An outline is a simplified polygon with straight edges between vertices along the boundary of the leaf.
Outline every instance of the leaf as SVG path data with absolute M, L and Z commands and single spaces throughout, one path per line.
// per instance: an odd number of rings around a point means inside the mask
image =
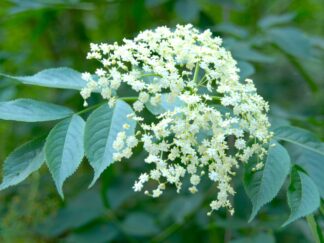
M 298 219 L 312 213 L 319 208 L 320 204 L 320 196 L 317 187 L 308 175 L 294 167 L 291 174 L 291 182 L 287 193 L 288 203 L 291 210 L 291 213 L 287 221 L 281 226 L 285 226 Z
M 12 86 L 10 87 L 6 87 L 2 89 L 0 87 L 0 101 L 7 101 L 13 99 L 16 95 L 17 91 L 16 87 Z
M 230 243 L 274 243 L 276 242 L 275 239 L 274 235 L 269 233 L 264 233 L 262 232 L 255 235 L 249 236 L 244 237 L 235 239 L 230 241 Z
M 15 185 L 21 182 L 27 178 L 31 173 L 39 169 L 45 160 L 43 148 L 44 146 L 44 141 L 42 137 L 37 139 L 33 140 L 26 143 L 14 150 L 7 158 L 4 162 L 4 173 L 3 171 L 4 176 L 3 181 L 0 186 L 0 191 L 10 186 Z
M 139 236 L 146 236 L 155 235 L 159 230 L 152 216 L 145 213 L 135 212 L 130 214 L 129 214 L 125 220 L 122 224 L 122 227 L 125 232 L 130 235 Z
M 73 112 L 69 109 L 65 107 L 49 103 L 28 99 L 19 99 L 5 102 L 0 102 L 0 119 L 7 120 L 19 121 L 28 122 L 36 122 L 49 121 L 61 119 L 71 115 Z
M 272 200 L 276 196 L 284 182 L 289 172 L 290 164 L 290 158 L 288 153 L 285 148 L 275 141 L 270 143 L 268 154 L 264 167 L 261 171 L 254 172 L 248 171 L 245 174 L 244 178 L 245 188 L 253 206 L 252 212 L 249 221 L 250 221 L 254 218 L 261 207 Z
M 273 15 L 267 16 L 261 19 L 258 24 L 262 29 L 266 29 L 273 26 L 282 24 L 286 24 L 293 20 L 296 16 L 296 14 L 294 13 L 286 13 L 288 14 L 278 15 Z
M 64 198 L 63 194 L 62 187 L 65 180 L 74 173 L 80 164 L 84 155 L 83 143 L 85 123 L 81 117 L 77 115 L 73 115 L 73 116 L 62 121 L 55 126 L 51 131 L 46 139 L 45 150 L 46 162 L 54 180 L 57 190 L 61 197 Z
M 30 76 L 15 76 L 3 74 L 0 74 L 2 76 L 14 79 L 24 84 L 41 86 L 53 88 L 58 88 L 69 89 L 80 90 L 86 86 L 86 82 L 82 79 L 80 73 L 72 69 L 65 67 L 60 67 L 58 68 L 53 68 L 44 70 L 39 72 L 34 75 Z
M 118 100 L 114 107 L 110 108 L 107 104 L 102 105 L 92 113 L 90 115 L 86 123 L 85 132 L 85 140 L 84 144 L 85 148 L 85 152 L 90 164 L 94 170 L 94 177 L 90 185 L 90 187 L 94 184 L 99 177 L 102 172 L 113 162 L 113 156 L 114 150 L 112 146 L 119 132 L 124 130 L 127 135 L 133 135 L 135 131 L 136 123 L 134 120 L 127 118 L 127 115 L 133 113 L 131 107 L 125 102 L 121 100 Z M 127 129 L 123 129 L 123 125 L 126 123 L 131 126 Z
M 178 196 L 173 200 L 169 203 L 168 207 L 166 208 L 164 212 L 163 217 L 168 217 L 172 218 L 173 221 L 179 224 L 182 224 L 185 220 L 186 217 L 194 212 L 201 204 L 203 200 L 203 198 L 201 194 L 194 194 L 196 195 L 182 196 Z
M 239 62 L 238 63 L 238 67 L 240 70 L 240 79 L 243 80 L 244 80 L 255 73 L 255 69 L 254 66 L 247 62 L 241 61 Z
M 176 11 L 178 16 L 182 18 L 183 20 L 187 22 L 194 21 L 199 15 L 200 10 L 200 6 L 198 4 L 195 0 L 177 0 L 175 6 L 175 11 Z
M 165 93 L 161 95 L 161 102 L 158 104 L 154 106 L 149 102 L 145 103 L 146 108 L 152 113 L 152 114 L 157 115 L 161 114 L 167 111 L 173 111 L 176 107 L 180 107 L 184 105 L 185 104 L 180 98 L 176 97 L 172 100 L 170 100 L 170 94 L 166 93 Z
M 295 57 L 300 58 L 310 58 L 311 56 L 311 43 L 310 41 L 304 33 L 298 29 L 294 28 L 286 27 L 288 28 L 273 28 L 267 31 L 267 33 L 271 41 L 277 45 L 283 51 Z
M 296 127 L 290 126 L 284 126 L 274 129 L 275 139 L 280 140 L 288 142 L 294 144 L 303 148 L 319 154 L 323 156 L 324 156 L 324 147 L 314 135 L 310 132 L 304 129 Z
M 104 223 L 106 224 L 101 224 L 90 227 L 86 227 L 83 231 L 74 233 L 69 235 L 63 242 L 68 243 L 87 243 L 91 242 L 98 243 L 103 243 L 110 242 L 117 237 L 118 233 L 117 229 L 113 224 L 109 223 Z
M 232 35 L 240 38 L 244 38 L 248 36 L 248 34 L 247 30 L 238 25 L 233 24 L 233 23 L 226 22 L 224 23 L 218 24 L 214 29 L 219 32 L 220 32 Z
M 240 60 L 256 62 L 263 63 L 268 63 L 273 62 L 274 59 L 268 55 L 262 53 L 257 50 L 252 48 L 249 43 L 243 42 L 244 41 L 239 41 L 232 39 L 226 39 L 224 43 L 225 47 L 226 47 L 231 50 L 232 53 L 234 57 Z
M 71 229 L 75 229 L 87 224 L 91 222 L 97 218 L 101 217 L 106 211 L 100 197 L 100 193 L 96 190 L 92 189 L 84 192 L 80 194 L 72 200 L 68 200 L 67 206 L 61 209 L 53 215 L 47 218 L 46 221 L 37 227 L 37 232 L 44 236 L 51 237 L 58 236 Z
M 313 153 L 315 152 L 302 148 L 298 147 L 297 152 L 296 150 L 297 156 L 295 162 L 304 169 L 314 182 L 317 186 L 319 191 L 322 198 L 324 198 L 324 179 L 323 181 L 324 175 L 324 156 L 318 153 Z

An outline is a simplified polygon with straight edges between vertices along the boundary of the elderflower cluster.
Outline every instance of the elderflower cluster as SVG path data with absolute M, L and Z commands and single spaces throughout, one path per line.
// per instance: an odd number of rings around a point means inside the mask
M 139 123 L 140 131 L 134 136 L 127 136 L 124 131 L 119 133 L 113 145 L 115 150 L 114 159 L 117 161 L 132 156 L 132 150 L 140 140 L 147 154 L 145 161 L 152 170 L 140 175 L 132 188 L 136 191 L 142 191 L 146 183 L 150 181 L 156 186 L 150 190 L 145 190 L 145 194 L 158 198 L 165 190 L 168 185 L 173 185 L 179 193 L 187 177 L 190 185 L 188 189 L 191 193 L 196 193 L 202 180 L 209 180 L 216 185 L 218 192 L 216 197 L 210 204 L 211 212 L 225 206 L 233 213 L 230 198 L 235 192 L 231 184 L 232 178 L 239 163 L 247 163 L 253 155 L 260 160 L 255 169 L 262 168 L 267 145 L 271 137 L 267 115 L 268 105 L 257 93 L 252 80 L 239 81 L 238 68 L 230 53 L 221 46 L 222 40 L 218 37 L 213 37 L 210 30 L 200 32 L 191 25 L 178 25 L 174 30 L 164 27 L 144 31 L 132 40 L 124 39 L 123 44 L 91 44 L 91 50 L 88 54 L 88 59 L 97 59 L 103 66 L 95 71 L 95 75 L 85 73 L 81 76 L 87 81 L 87 86 L 80 92 L 84 99 L 89 98 L 92 92 L 100 92 L 103 98 L 108 100 L 109 105 L 113 106 L 117 99 L 118 89 L 122 86 L 128 86 L 138 94 L 137 99 L 133 104 L 134 113 L 128 116 Z M 158 107 L 165 101 L 169 109 L 157 115 L 155 122 L 149 123 L 140 115 L 145 106 Z M 177 105 L 173 106 L 177 98 Z

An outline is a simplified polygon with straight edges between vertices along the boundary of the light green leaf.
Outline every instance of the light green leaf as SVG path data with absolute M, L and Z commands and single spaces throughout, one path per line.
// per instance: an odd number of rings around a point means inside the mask
M 156 224 L 153 217 L 151 215 L 143 213 L 138 212 L 134 212 L 134 213 L 129 214 L 125 220 L 122 224 L 123 231 L 130 235 L 139 236 L 147 236 L 154 235 L 159 232 L 159 229 Z
M 249 221 L 250 221 L 254 218 L 261 207 L 272 200 L 276 196 L 283 184 L 289 172 L 290 166 L 290 158 L 288 153 L 285 148 L 275 141 L 270 143 L 270 145 L 266 161 L 263 169 L 256 172 L 252 172 L 249 170 L 245 173 L 244 180 L 245 188 L 253 206 L 252 212 Z
M 267 63 L 272 62 L 275 60 L 273 58 L 268 55 L 264 54 L 261 52 L 257 50 L 252 48 L 249 43 L 241 41 L 238 41 L 234 39 L 226 39 L 224 42 L 224 46 L 230 50 L 235 58 L 241 60 L 254 62 Z
M 240 78 L 241 80 L 245 80 L 248 77 L 255 73 L 255 69 L 254 66 L 247 62 L 241 61 L 238 62 L 238 67 L 240 70 Z
M 125 131 L 127 135 L 133 135 L 135 131 L 136 123 L 134 120 L 127 118 L 127 115 L 133 113 L 131 107 L 125 102 L 121 100 L 118 100 L 115 106 L 111 108 L 106 104 L 102 105 L 91 114 L 90 115 L 86 123 L 85 134 L 85 140 L 84 144 L 85 148 L 85 152 L 90 164 L 93 168 L 95 173 L 93 180 L 90 185 L 91 187 L 96 181 L 100 175 L 113 161 L 113 152 L 114 154 L 113 143 L 117 136 L 120 131 Z M 123 129 L 123 125 L 126 123 L 131 126 L 127 129 Z
M 324 175 L 324 156 L 318 153 L 313 153 L 315 152 L 302 148 L 298 147 L 295 152 L 297 156 L 295 160 L 296 164 L 297 164 L 303 168 L 311 178 L 317 186 L 321 196 L 324 200 L 324 179 L 323 181 Z
M 298 219 L 312 213 L 319 208 L 320 204 L 320 196 L 317 187 L 308 175 L 294 167 L 291 174 L 291 182 L 288 191 L 287 196 L 288 200 L 288 204 L 291 210 L 291 213 L 287 221 L 282 225 L 285 226 Z
M 14 79 L 24 84 L 42 86 L 46 87 L 55 88 L 72 89 L 79 90 L 85 87 L 86 83 L 81 77 L 80 73 L 72 69 L 64 67 L 60 67 L 58 68 L 53 68 L 44 70 L 39 72 L 34 75 L 30 76 L 15 76 L 3 74 L 0 74 L 2 76 Z
M 185 22 L 190 22 L 195 20 L 199 16 L 200 8 L 199 4 L 194 0 L 177 0 L 175 4 L 175 10 L 178 16 L 182 18 Z
M 57 189 L 61 197 L 63 198 L 63 194 L 62 187 L 65 180 L 74 173 L 80 164 L 84 155 L 83 143 L 85 123 L 81 117 L 77 115 L 73 115 L 73 116 L 62 121 L 55 126 L 51 131 L 48 136 L 46 140 L 45 148 L 46 162 L 49 169 L 52 175 Z
M 226 22 L 224 23 L 218 24 L 214 29 L 219 32 L 220 32 L 232 35 L 240 38 L 244 38 L 248 36 L 248 33 L 246 29 L 238 25 L 233 24 L 233 23 Z
M 280 140 L 288 142 L 294 144 L 303 148 L 324 156 L 324 146 L 320 142 L 313 134 L 308 131 L 307 130 L 296 127 L 290 126 L 284 126 L 274 129 L 275 139 Z
M 176 107 L 180 107 L 184 105 L 185 105 L 185 103 L 177 97 L 173 98 L 173 100 L 170 100 L 170 94 L 166 93 L 165 93 L 161 95 L 161 102 L 155 106 L 153 105 L 149 102 L 145 103 L 145 105 L 150 112 L 155 115 L 158 115 L 163 113 L 167 111 L 173 111 Z
M 267 16 L 261 19 L 258 24 L 261 28 L 266 29 L 273 26 L 277 25 L 284 24 L 288 23 L 294 19 L 296 15 L 295 13 L 286 13 L 288 14 L 278 15 L 273 15 Z
M 4 166 L 3 171 L 4 177 L 2 182 L 0 186 L 0 191 L 10 186 L 15 185 L 21 182 L 27 178 L 31 173 L 39 169 L 45 160 L 44 155 L 43 147 L 44 147 L 44 138 L 39 138 L 34 140 L 33 140 L 26 143 L 14 150 L 7 158 L 4 162 Z
M 0 102 L 0 119 L 7 120 L 19 121 L 28 122 L 36 122 L 49 121 L 61 119 L 71 115 L 73 112 L 69 109 L 65 107 L 49 103 L 28 99 L 19 99 L 5 102 Z
M 304 33 L 298 29 L 292 28 L 287 28 L 289 27 L 285 28 L 273 28 L 267 31 L 267 33 L 272 42 L 276 44 L 283 51 L 293 56 L 300 58 L 307 58 L 311 57 L 311 43 L 310 41 Z

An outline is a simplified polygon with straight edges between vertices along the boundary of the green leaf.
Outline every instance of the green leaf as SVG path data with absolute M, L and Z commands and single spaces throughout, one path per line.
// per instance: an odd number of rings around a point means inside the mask
M 45 150 L 46 162 L 54 180 L 57 189 L 61 197 L 63 198 L 63 194 L 62 187 L 65 180 L 74 173 L 80 164 L 84 155 L 83 143 L 85 123 L 81 117 L 77 115 L 73 115 L 73 116 L 62 121 L 55 126 L 51 131 L 46 139 Z
M 255 69 L 254 66 L 247 62 L 241 61 L 238 62 L 238 67 L 240 70 L 240 79 L 243 80 L 244 80 L 250 76 L 255 73 Z
M 153 105 L 149 102 L 145 103 L 146 108 L 152 113 L 152 114 L 157 115 L 161 114 L 167 111 L 173 111 L 176 107 L 180 107 L 184 105 L 185 104 L 184 102 L 179 99 L 181 98 L 175 97 L 173 101 L 172 99 L 170 102 L 169 98 L 170 94 L 166 93 L 165 93 L 161 95 L 161 102 L 155 106 Z
M 26 143 L 14 150 L 7 158 L 4 162 L 4 170 L 3 172 L 4 176 L 3 181 L 0 186 L 0 191 L 10 186 L 15 185 L 21 182 L 27 178 L 31 173 L 39 169 L 45 160 L 44 155 L 43 146 L 44 148 L 44 141 L 42 137 L 37 139 L 33 140 Z
M 252 48 L 249 43 L 244 42 L 242 41 L 238 41 L 234 39 L 226 39 L 224 42 L 224 46 L 230 50 L 235 58 L 241 60 L 254 62 L 265 63 L 269 63 L 274 61 L 274 59 L 268 55 L 262 53 L 257 50 Z
M 184 20 L 186 22 L 190 22 L 195 20 L 199 16 L 200 8 L 199 4 L 194 0 L 177 0 L 175 4 L 175 10 L 178 16 Z
M 115 239 L 118 235 L 118 231 L 116 227 L 111 223 L 104 223 L 106 224 L 101 224 L 93 226 L 89 226 L 84 229 L 84 230 L 70 234 L 63 242 L 66 243 L 87 243 L 91 242 L 96 243 L 103 243 L 110 242 Z
M 276 241 L 274 235 L 270 233 L 264 233 L 262 232 L 255 235 L 242 237 L 241 238 L 237 238 L 233 240 L 230 241 L 230 243 L 275 243 Z
M 290 126 L 284 126 L 274 129 L 275 139 L 280 140 L 288 142 L 294 144 L 303 148 L 319 154 L 323 156 L 324 156 L 324 146 L 320 142 L 313 134 L 308 131 L 307 130 L 296 127 Z
M 282 226 L 285 226 L 298 219 L 312 213 L 319 208 L 320 204 L 320 196 L 317 188 L 315 184 L 309 176 L 303 172 L 294 167 L 291 174 L 291 182 L 287 193 L 288 203 L 291 210 L 291 214 L 287 220 Z
M 148 214 L 138 212 L 134 212 L 134 213 L 129 214 L 125 220 L 122 224 L 122 227 L 125 232 L 130 235 L 139 236 L 147 236 L 154 235 L 159 232 L 159 230 L 152 216 Z
M 297 151 L 294 153 L 297 153 L 296 156 L 295 160 L 296 164 L 297 164 L 303 168 L 312 179 L 317 186 L 319 191 L 322 198 L 324 198 L 324 179 L 323 181 L 324 175 L 324 156 L 318 153 L 313 153 L 315 152 L 302 148 L 298 147 Z
M 288 153 L 285 148 L 275 141 L 270 143 L 270 145 L 267 158 L 263 169 L 259 171 L 255 172 L 251 172 L 250 170 L 245 173 L 244 180 L 245 188 L 253 206 L 252 212 L 249 221 L 250 221 L 254 218 L 261 207 L 272 200 L 276 196 L 284 182 L 289 172 L 290 166 L 290 158 Z
M 285 28 L 273 28 L 267 31 L 267 33 L 271 41 L 277 45 L 281 50 L 295 57 L 302 58 L 310 58 L 311 56 L 311 43 L 310 41 L 304 33 L 298 29 L 292 28 L 287 28 L 289 27 Z
M 41 86 L 53 88 L 57 88 L 70 89 L 79 90 L 86 86 L 86 82 L 82 79 L 80 73 L 72 69 L 64 67 L 60 67 L 58 68 L 53 68 L 44 70 L 39 72 L 34 75 L 30 76 L 15 76 L 3 74 L 0 74 L 2 76 L 14 79 L 24 84 Z
M 100 217 L 107 212 L 106 211 L 102 202 L 99 191 L 92 189 L 80 193 L 77 197 L 72 200 L 67 200 L 68 204 L 63 208 L 59 209 L 55 214 L 47 218 L 42 224 L 37 227 L 37 232 L 44 236 L 51 237 L 58 236 L 72 229 L 75 229 L 87 224 Z
M 178 196 L 173 200 L 169 203 L 168 207 L 166 208 L 164 212 L 163 217 L 169 217 L 173 219 L 171 220 L 177 223 L 180 224 L 184 223 L 186 217 L 193 213 L 196 209 L 198 209 L 201 204 L 203 200 L 202 194 L 194 194 L 196 195 L 182 196 Z
M 124 130 L 127 135 L 133 135 L 135 131 L 136 123 L 134 120 L 127 118 L 127 115 L 133 113 L 131 107 L 125 102 L 121 100 L 118 100 L 115 106 L 111 108 L 106 104 L 102 105 L 92 113 L 90 115 L 86 123 L 85 132 L 85 140 L 84 144 L 85 148 L 85 152 L 90 164 L 93 168 L 95 173 L 93 180 L 90 185 L 90 187 L 94 184 L 99 177 L 102 172 L 113 162 L 113 152 L 114 154 L 113 144 L 119 132 Z M 131 126 L 127 129 L 123 129 L 123 125 L 126 123 Z
M 284 24 L 288 23 L 294 19 L 296 15 L 295 13 L 286 13 L 288 14 L 278 15 L 273 15 L 267 16 L 261 19 L 258 24 L 262 29 L 266 29 L 273 26 L 277 25 Z
M 28 122 L 36 122 L 49 121 L 61 119 L 71 115 L 73 112 L 69 109 L 65 107 L 49 103 L 28 99 L 19 99 L 5 102 L 0 102 L 0 119 L 7 120 L 19 121 Z
M 233 24 L 233 23 L 226 22 L 224 23 L 218 24 L 214 29 L 215 31 L 224 33 L 232 35 L 240 38 L 244 38 L 248 36 L 248 34 L 247 30 L 238 25 Z

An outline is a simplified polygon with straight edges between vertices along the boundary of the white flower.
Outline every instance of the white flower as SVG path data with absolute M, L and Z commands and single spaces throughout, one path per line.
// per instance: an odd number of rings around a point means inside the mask
M 146 190 L 145 194 L 155 197 L 160 197 L 168 184 L 172 184 L 179 193 L 184 185 L 183 180 L 189 176 L 190 182 L 189 190 L 192 194 L 198 191 L 197 186 L 205 176 L 215 183 L 218 191 L 214 199 L 210 204 L 211 210 L 208 214 L 223 207 L 234 213 L 229 198 L 235 193 L 231 181 L 240 162 L 247 163 L 252 156 L 256 156 L 260 161 L 253 169 L 257 170 L 262 168 L 267 146 L 272 136 L 267 115 L 270 106 L 257 93 L 252 80 L 248 79 L 240 83 L 236 62 L 228 51 L 223 48 L 221 38 L 212 36 L 211 30 L 200 32 L 191 25 L 177 25 L 174 30 L 164 27 L 159 27 L 154 30 L 148 30 L 141 32 L 132 40 L 123 39 L 122 44 L 92 44 L 87 58 L 99 60 L 102 66 L 96 69 L 94 76 L 89 73 L 82 74 L 82 78 L 86 81 L 86 86 L 81 91 L 81 95 L 85 100 L 89 98 L 92 92 L 100 92 L 102 97 L 107 100 L 110 107 L 115 105 L 119 87 L 126 85 L 138 94 L 138 99 L 133 104 L 134 112 L 126 117 L 135 121 L 140 129 L 135 135 L 130 135 L 130 126 L 125 124 L 113 143 L 113 147 L 116 151 L 113 155 L 114 161 L 120 161 L 125 158 L 130 158 L 134 147 L 141 141 L 144 149 L 148 154 L 144 162 L 150 164 L 151 170 L 140 175 L 132 188 L 136 191 L 141 191 L 146 183 L 152 180 L 158 182 L 158 187 L 150 192 Z M 145 104 L 150 104 L 154 106 L 162 105 L 165 111 L 156 117 L 156 121 L 148 123 L 141 114 Z M 231 155 L 232 147 L 236 148 L 236 153 Z M 219 106 L 213 105 L 213 101 L 219 101 Z M 169 91 L 169 96 L 162 96 Z M 202 92 L 201 86 L 207 90 Z M 165 97 L 168 103 L 160 103 L 165 101 Z M 198 77 L 203 72 L 203 77 Z M 177 106 L 173 107 L 175 101 Z M 217 97 L 212 96 L 217 93 Z
M 141 102 L 140 101 L 136 101 L 133 105 L 134 110 L 137 111 L 142 111 L 144 107 L 144 104 Z
M 192 175 L 190 179 L 190 183 L 193 185 L 198 185 L 200 182 L 200 177 L 197 175 Z
M 210 179 L 211 180 L 216 182 L 218 179 L 218 173 L 214 171 L 211 171 L 208 175 Z
M 238 149 L 244 149 L 246 145 L 246 144 L 245 140 L 241 139 L 237 139 L 235 142 L 235 147 Z
M 136 181 L 133 187 L 134 191 L 137 192 L 142 190 L 143 186 L 142 182 L 138 181 L 137 183 Z

